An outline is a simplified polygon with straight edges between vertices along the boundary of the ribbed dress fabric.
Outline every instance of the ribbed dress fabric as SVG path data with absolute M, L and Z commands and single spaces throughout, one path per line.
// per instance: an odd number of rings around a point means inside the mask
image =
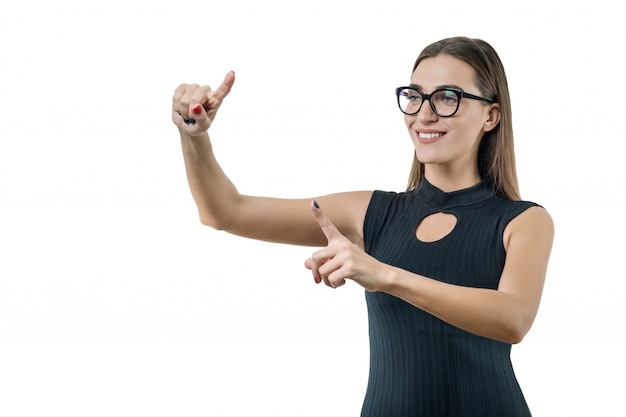
M 453 326 L 394 296 L 381 292 L 366 292 L 370 345 L 370 369 L 368 385 L 361 413 L 362 417 L 506 417 L 531 415 L 514 373 L 510 358 L 511 344 L 475 335 Z M 473 187 L 447 194 L 423 179 L 416 191 L 401 193 L 374 191 L 364 222 L 365 251 L 382 262 L 447 283 L 464 286 L 497 289 L 506 255 L 503 243 L 503 233 L 507 223 L 536 203 L 524 201 L 513 201 L 500 198 L 484 181 Z M 452 214 L 458 219 L 454 229 L 442 239 L 428 243 L 420 241 L 416 235 L 417 226 L 423 218 L 439 212 Z

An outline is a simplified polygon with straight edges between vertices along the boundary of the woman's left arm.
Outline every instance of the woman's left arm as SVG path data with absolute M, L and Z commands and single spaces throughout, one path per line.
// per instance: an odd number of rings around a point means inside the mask
M 346 278 L 352 279 L 370 291 L 382 291 L 395 296 L 457 327 L 475 334 L 509 343 L 519 343 L 528 332 L 537 314 L 543 289 L 554 233 L 554 225 L 550 216 L 542 207 L 533 207 L 518 216 L 507 225 L 503 238 L 507 255 L 502 275 L 497 290 L 459 286 L 445 283 L 398 268 L 383 264 L 371 257 L 339 234 L 320 209 L 313 211 L 329 242 L 328 246 L 315 253 L 307 263 L 317 280 L 322 280 L 328 285 L 335 287 L 342 285 Z

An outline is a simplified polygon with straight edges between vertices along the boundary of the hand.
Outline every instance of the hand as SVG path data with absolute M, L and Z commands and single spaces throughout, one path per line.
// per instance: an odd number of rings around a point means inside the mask
M 314 201 L 311 206 L 314 215 L 328 242 L 328 246 L 315 252 L 310 259 L 305 260 L 305 267 L 311 270 L 317 283 L 323 282 L 328 286 L 335 288 L 345 285 L 345 279 L 351 279 L 369 291 L 379 291 L 384 283 L 383 279 L 387 266 L 366 253 L 342 234 Z
M 175 125 L 182 131 L 191 136 L 196 136 L 206 132 L 211 125 L 215 118 L 216 114 L 224 99 L 229 93 L 235 81 L 235 74 L 231 71 L 226 76 L 221 85 L 213 92 L 210 87 L 205 86 L 182 84 L 176 89 L 173 97 L 172 114 L 172 119 Z

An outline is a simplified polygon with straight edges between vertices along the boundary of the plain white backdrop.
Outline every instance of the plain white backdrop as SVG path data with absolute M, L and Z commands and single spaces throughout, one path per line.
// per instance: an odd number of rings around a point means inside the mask
M 367 324 L 363 290 L 352 283 L 334 291 L 315 284 L 303 263 L 315 248 L 286 247 L 233 237 L 200 225 L 187 184 L 176 129 L 170 120 L 171 96 L 181 82 L 218 85 L 230 69 L 238 78 L 211 131 L 215 149 L 222 166 L 242 193 L 280 197 L 312 197 L 333 192 L 361 189 L 404 190 L 413 150 L 392 92 L 409 80 L 412 63 L 424 46 L 443 37 L 461 35 L 483 38 L 497 49 L 507 70 L 512 97 L 519 173 L 523 197 L 544 205 L 555 219 L 556 237 L 540 313 L 528 337 L 513 349 L 514 367 L 535 416 L 597 416 L 623 413 L 624 336 L 623 253 L 625 191 L 623 167 L 624 117 L 623 42 L 626 37 L 623 11 L 607 0 L 562 4 L 534 1 L 500 4 L 491 2 L 223 1 L 195 2 L 5 2 L 0 7 L 0 415 L 358 416 L 366 385 L 368 366 Z

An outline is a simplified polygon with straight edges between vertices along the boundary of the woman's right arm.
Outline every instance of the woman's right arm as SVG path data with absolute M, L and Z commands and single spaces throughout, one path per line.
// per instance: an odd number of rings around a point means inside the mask
M 325 246 L 327 242 L 310 210 L 311 199 L 282 199 L 241 195 L 220 166 L 214 155 L 208 131 L 221 104 L 232 88 L 235 77 L 231 71 L 215 91 L 206 86 L 184 84 L 178 87 L 173 98 L 172 118 L 179 130 L 186 171 L 190 189 L 198 210 L 201 222 L 216 229 L 253 239 L 309 246 Z M 340 230 L 358 246 L 362 246 L 362 225 L 371 195 L 370 191 L 335 194 L 316 198 Z M 195 122 L 185 123 L 192 118 Z

